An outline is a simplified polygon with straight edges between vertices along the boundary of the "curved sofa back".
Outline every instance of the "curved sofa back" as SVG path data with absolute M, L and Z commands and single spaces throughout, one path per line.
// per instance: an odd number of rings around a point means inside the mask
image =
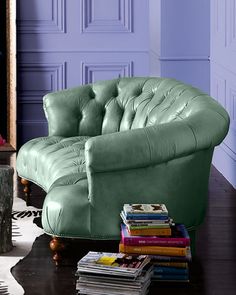
M 228 114 L 218 103 L 206 94 L 191 86 L 173 79 L 161 78 L 147 78 L 138 77 L 134 78 L 123 78 L 99 82 L 82 86 L 75 88 L 49 94 L 44 97 L 44 109 L 49 125 L 49 135 L 72 136 L 82 135 L 93 136 L 121 131 L 146 127 L 167 123 L 174 121 L 181 121 L 197 113 L 201 113 L 203 117 L 208 116 L 209 112 L 216 112 L 225 122 L 225 127 L 229 122 Z M 218 138 L 215 143 L 222 140 Z

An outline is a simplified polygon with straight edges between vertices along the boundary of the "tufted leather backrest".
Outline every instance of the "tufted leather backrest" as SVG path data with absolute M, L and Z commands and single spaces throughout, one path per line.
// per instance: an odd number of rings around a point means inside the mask
M 219 111 L 217 102 L 207 95 L 195 88 L 173 79 L 161 78 L 148 78 L 136 77 L 134 78 L 125 78 L 103 81 L 49 94 L 44 97 L 44 108 L 49 124 L 49 135 L 73 136 L 80 135 L 96 136 L 97 135 L 132 129 L 141 128 L 148 126 L 182 120 L 195 113 L 208 108 Z

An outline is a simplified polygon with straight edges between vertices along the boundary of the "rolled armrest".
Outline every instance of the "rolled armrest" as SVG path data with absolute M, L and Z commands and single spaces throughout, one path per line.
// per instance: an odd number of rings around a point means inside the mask
M 86 164 L 88 169 L 92 172 L 99 172 L 117 170 L 130 169 L 154 165 L 161 163 L 196 152 L 196 151 L 213 147 L 221 142 L 227 133 L 229 125 L 229 121 L 228 117 L 208 109 L 201 111 L 182 120 L 149 127 L 103 135 L 91 138 L 86 142 L 85 149 Z
M 69 89 L 47 94 L 43 99 L 43 106 L 46 117 L 48 121 L 48 129 L 49 135 L 69 137 L 80 135 L 83 135 L 86 133 L 86 128 L 84 127 L 85 131 L 81 134 L 80 129 L 81 128 L 82 110 L 90 98 L 91 90 L 91 85 L 86 85 L 75 88 Z
M 74 114 L 74 109 L 76 105 L 78 98 L 76 94 L 77 90 L 70 91 L 66 90 L 47 94 L 43 99 L 43 106 L 46 117 L 48 121 L 48 131 L 49 135 L 62 136 L 77 136 L 77 129 L 78 123 L 77 125 L 78 118 Z

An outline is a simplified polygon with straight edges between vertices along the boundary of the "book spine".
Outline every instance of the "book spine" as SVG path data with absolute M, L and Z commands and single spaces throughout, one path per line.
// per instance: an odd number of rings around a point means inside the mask
M 170 274 L 155 274 L 151 277 L 154 279 L 159 280 L 170 280 L 183 281 L 187 281 L 189 280 L 189 276 L 188 275 L 184 275 Z
M 186 268 L 188 267 L 188 263 L 186 262 L 155 262 L 157 263 L 153 263 L 154 267 L 159 266 L 171 267 L 180 268 Z
M 127 226 L 130 230 L 147 229 L 157 229 L 170 228 L 170 224 L 166 223 L 168 224 L 162 224 L 156 225 L 158 224 L 148 225 L 134 225 L 126 224 Z
M 154 263 L 159 262 L 190 262 L 191 260 L 191 256 L 177 256 L 161 255 L 150 255 L 151 261 L 152 262 Z
M 139 236 L 143 236 L 141 235 L 146 236 L 171 236 L 171 228 L 166 228 L 162 229 L 143 229 L 137 230 L 139 229 L 133 230 L 131 230 L 129 231 L 130 235 Z
M 120 248 L 120 252 L 138 254 L 142 254 L 159 255 L 178 256 L 186 256 L 187 252 L 186 248 L 170 247 L 149 246 L 137 247 L 139 246 L 126 246 L 122 244 L 122 245 Z
M 184 247 L 189 245 L 190 243 L 189 239 L 181 238 L 163 238 L 163 240 L 157 237 L 137 237 L 139 236 L 131 237 L 127 237 L 123 236 L 122 239 L 123 243 L 126 245 L 134 245 L 157 246 L 169 246 Z
M 188 275 L 189 271 L 188 273 L 188 268 L 179 268 L 171 267 L 159 266 L 155 266 L 154 269 L 154 274 L 171 274 L 184 275 Z
M 173 220 L 171 219 L 167 219 L 163 220 L 159 219 L 155 220 L 152 219 L 148 220 L 138 220 L 132 219 L 134 220 L 129 220 L 125 219 L 125 221 L 127 224 L 131 224 L 137 226 L 135 225 L 139 226 L 152 225 L 158 224 L 156 225 L 165 224 L 173 224 Z
M 147 220 L 151 219 L 152 220 L 159 220 L 157 219 L 164 220 L 168 220 L 169 218 L 169 216 L 167 215 L 161 215 L 151 214 L 153 215 L 147 214 L 128 214 L 124 216 L 126 219 L 130 220 L 134 219 L 135 220 L 143 220 L 141 219 Z

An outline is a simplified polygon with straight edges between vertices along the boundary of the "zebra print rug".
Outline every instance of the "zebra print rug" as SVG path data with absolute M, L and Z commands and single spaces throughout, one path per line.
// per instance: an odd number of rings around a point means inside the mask
M 24 290 L 16 281 L 11 274 L 11 268 L 15 265 L 30 252 L 33 243 L 37 237 L 43 234 L 43 230 L 36 225 L 33 221 L 35 217 L 36 218 L 41 216 L 41 210 L 31 206 L 27 207 L 24 201 L 19 198 L 15 198 L 13 203 L 12 220 L 12 232 L 13 250 L 7 253 L 0 255 L 0 294 L 9 295 L 20 295 L 24 294 Z

